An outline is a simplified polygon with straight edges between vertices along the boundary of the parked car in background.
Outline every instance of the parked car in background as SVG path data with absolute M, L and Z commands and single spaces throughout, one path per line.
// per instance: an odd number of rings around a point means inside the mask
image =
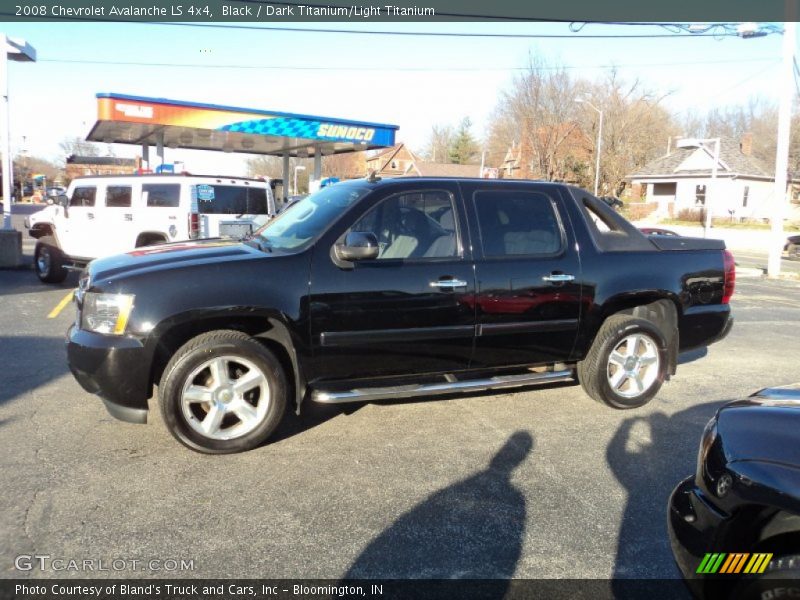
M 654 227 L 639 227 L 640 230 L 643 234 L 648 235 L 674 236 L 679 236 L 679 234 L 671 230 L 662 228 Z
M 796 258 L 800 258 L 800 235 L 794 235 L 788 237 L 785 245 L 783 250 L 789 257 Z
M 607 205 L 616 210 L 621 209 L 624 205 L 623 201 L 616 197 L 612 196 L 601 196 L 600 200 L 604 201 Z
M 677 486 L 669 500 L 668 523 L 671 543 L 677 564 L 695 595 L 700 598 L 800 598 L 800 384 L 783 387 L 765 389 L 744 400 L 736 401 L 723 406 L 705 428 L 701 441 L 696 473 Z
M 68 267 L 82 267 L 93 259 L 170 241 L 227 236 L 239 238 L 263 225 L 263 219 L 276 214 L 275 200 L 269 181 L 231 177 L 166 175 L 149 175 L 92 176 L 77 178 L 71 182 L 67 194 L 56 197 L 56 203 L 26 218 L 25 226 L 37 241 L 34 253 L 34 266 L 40 280 L 47 283 L 55 283 L 65 280 Z
M 47 188 L 46 193 L 46 198 L 54 200 L 58 197 L 67 194 L 67 188 L 62 186 L 55 186 Z
M 175 438 L 190 448 L 213 454 L 251 449 L 270 437 L 291 403 L 298 413 L 305 399 L 326 403 L 395 399 L 578 380 L 590 397 L 618 410 L 647 404 L 676 370 L 680 351 L 708 345 L 725 337 L 733 323 L 729 306 L 735 279 L 733 259 L 721 240 L 648 238 L 606 204 L 583 190 L 562 184 L 511 180 L 414 178 L 368 179 L 330 185 L 303 199 L 242 241 L 209 240 L 165 245 L 93 261 L 82 275 L 76 296 L 77 318 L 68 335 L 69 366 L 85 390 L 99 394 L 113 416 L 144 424 L 155 384 L 165 422 Z

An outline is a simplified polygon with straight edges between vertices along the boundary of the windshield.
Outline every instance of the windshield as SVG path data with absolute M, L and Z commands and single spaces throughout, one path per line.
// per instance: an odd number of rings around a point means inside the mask
M 370 191 L 370 186 L 334 185 L 324 188 L 292 205 L 277 217 L 253 233 L 272 250 L 296 250 L 306 245 L 316 238 L 343 212 Z

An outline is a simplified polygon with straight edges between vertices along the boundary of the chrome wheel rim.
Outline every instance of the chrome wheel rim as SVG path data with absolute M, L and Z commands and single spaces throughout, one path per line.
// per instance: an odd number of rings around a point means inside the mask
M 637 333 L 623 338 L 614 348 L 608 357 L 607 372 L 607 380 L 610 387 L 615 393 L 624 398 L 634 398 L 640 396 L 649 390 L 658 378 L 660 362 L 660 357 L 655 343 L 648 335 Z
M 42 247 L 39 252 L 37 260 L 37 267 L 40 273 L 46 276 L 49 272 L 51 260 L 50 259 L 50 254 L 48 248 Z
M 194 369 L 185 380 L 180 400 L 183 417 L 192 429 L 206 438 L 218 440 L 228 440 L 244 436 L 258 427 L 266 417 L 270 401 L 269 381 L 263 371 L 251 361 L 238 356 L 226 355 L 207 360 Z

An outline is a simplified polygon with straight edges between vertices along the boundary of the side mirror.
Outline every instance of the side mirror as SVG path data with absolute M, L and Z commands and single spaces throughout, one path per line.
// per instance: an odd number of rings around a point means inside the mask
M 337 258 L 344 261 L 353 261 L 375 259 L 379 256 L 379 247 L 377 238 L 374 233 L 368 232 L 351 232 L 346 235 L 343 244 L 339 244 L 335 246 L 335 250 Z
M 61 194 L 56 197 L 56 203 L 57 203 L 62 206 L 67 207 L 69 204 L 69 200 L 68 196 Z

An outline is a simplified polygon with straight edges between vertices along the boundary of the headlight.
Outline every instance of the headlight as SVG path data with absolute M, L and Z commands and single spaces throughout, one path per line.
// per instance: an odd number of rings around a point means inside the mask
M 134 295 L 124 294 L 111 294 L 86 292 L 83 299 L 82 314 L 82 328 L 86 330 L 104 334 L 119 335 L 124 334 L 134 303 Z
M 698 459 L 700 463 L 705 462 L 708 457 L 708 454 L 716 440 L 717 434 L 717 420 L 715 416 L 705 426 L 701 439 L 700 451 Z

